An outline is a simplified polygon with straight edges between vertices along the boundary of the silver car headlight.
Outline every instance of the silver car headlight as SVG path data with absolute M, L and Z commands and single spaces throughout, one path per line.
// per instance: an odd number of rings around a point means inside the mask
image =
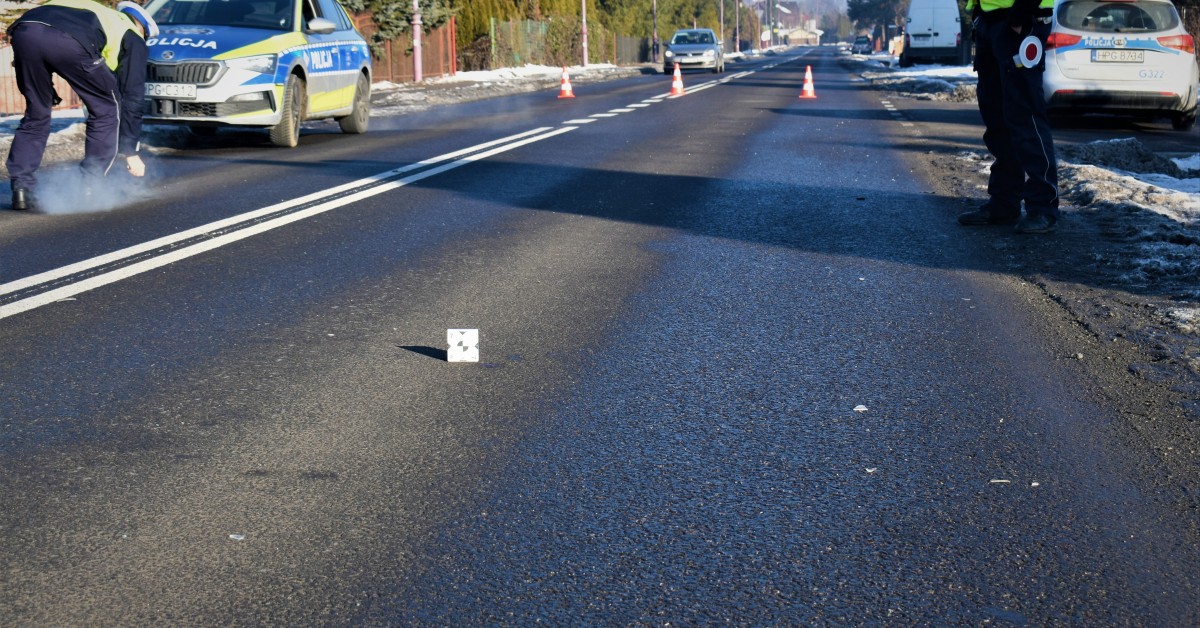
M 277 62 L 277 55 L 273 54 L 245 57 L 225 60 L 226 65 L 231 68 L 251 71 L 266 74 L 274 74 Z
M 711 49 L 709 49 L 704 52 L 703 56 L 706 58 L 711 58 L 715 57 L 715 51 Z
M 665 51 L 664 55 L 669 58 L 674 56 L 674 53 L 670 50 L 669 49 Z

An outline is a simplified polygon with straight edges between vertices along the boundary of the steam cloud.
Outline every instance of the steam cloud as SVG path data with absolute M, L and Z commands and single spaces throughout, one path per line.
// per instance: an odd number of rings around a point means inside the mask
M 39 211 L 45 214 L 61 215 L 107 211 L 150 198 L 152 183 L 144 179 L 136 179 L 124 171 L 124 161 L 118 159 L 106 177 L 87 177 L 76 164 L 64 164 L 43 169 L 39 174 L 35 196 Z

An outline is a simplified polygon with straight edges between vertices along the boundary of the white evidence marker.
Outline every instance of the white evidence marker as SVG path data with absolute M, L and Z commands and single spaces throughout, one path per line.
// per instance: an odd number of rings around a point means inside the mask
M 447 341 L 448 345 L 447 356 L 447 362 L 479 362 L 479 329 L 447 329 Z

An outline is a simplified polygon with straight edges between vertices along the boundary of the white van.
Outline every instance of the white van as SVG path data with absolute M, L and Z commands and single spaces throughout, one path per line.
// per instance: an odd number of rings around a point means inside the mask
M 962 21 L 956 0 L 911 0 L 907 13 L 903 47 L 899 61 L 900 67 L 908 67 L 918 63 L 935 63 L 940 62 L 954 64 L 963 63 Z

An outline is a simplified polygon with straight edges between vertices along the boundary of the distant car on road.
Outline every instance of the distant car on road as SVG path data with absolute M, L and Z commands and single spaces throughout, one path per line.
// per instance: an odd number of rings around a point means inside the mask
M 357 31 L 347 12 L 334 0 L 154 0 L 146 7 L 160 27 L 160 36 L 148 39 L 149 59 L 146 81 L 146 122 L 183 124 L 200 133 L 222 126 L 267 127 L 272 144 L 290 147 L 298 145 L 300 126 L 305 120 L 335 118 L 345 133 L 364 133 L 368 127 L 372 61 L 366 41 Z
M 851 44 L 850 52 L 853 54 L 871 54 L 874 50 L 873 42 L 869 36 L 861 35 L 856 37 L 855 41 Z
M 1197 117 L 1197 94 L 1200 89 L 1200 71 L 1197 64 L 1195 39 L 1184 30 L 1178 11 L 1169 0 L 1060 0 L 1055 4 L 1053 29 L 1046 45 L 1044 87 L 1049 113 L 1054 116 L 1077 115 L 1083 113 L 1108 113 L 1150 118 L 1169 117 L 1175 129 L 1186 130 L 1193 126 Z
M 675 63 L 679 64 L 681 70 L 692 69 L 710 69 L 715 73 L 723 72 L 725 65 L 722 44 L 712 29 L 688 29 L 676 31 L 665 47 L 663 73 L 673 73 Z

